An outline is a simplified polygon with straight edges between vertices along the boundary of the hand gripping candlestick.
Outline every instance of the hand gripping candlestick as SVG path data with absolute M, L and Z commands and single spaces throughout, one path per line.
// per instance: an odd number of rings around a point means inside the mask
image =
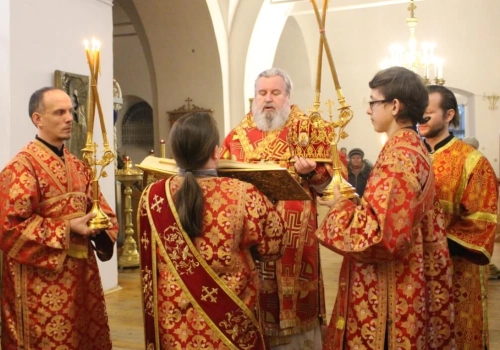
M 91 211 L 97 215 L 89 221 L 88 226 L 93 229 L 104 229 L 112 225 L 109 218 L 101 209 L 99 205 L 99 191 L 98 180 L 102 177 L 106 177 L 107 174 L 104 168 L 115 160 L 115 156 L 110 147 L 107 137 L 103 114 L 97 87 L 98 79 L 98 75 L 100 71 L 100 51 L 99 53 L 100 43 L 96 40 L 92 38 L 92 46 L 89 50 L 89 44 L 87 40 L 85 42 L 85 49 L 88 63 L 90 70 L 90 90 L 88 122 L 87 124 L 88 128 L 86 146 L 82 150 L 84 159 L 91 169 L 92 179 L 93 203 Z M 101 159 L 97 160 L 97 145 L 93 139 L 93 135 L 94 119 L 96 107 L 98 112 L 103 140 L 104 151 Z
M 342 168 L 337 146 L 339 141 L 349 136 L 344 130 L 347 125 L 353 117 L 353 113 L 349 105 L 346 104 L 340 85 L 332 56 L 325 33 L 325 25 L 327 4 L 327 0 L 323 0 L 322 17 L 321 19 L 318 8 L 315 0 L 311 0 L 313 6 L 320 31 L 320 39 L 316 86 L 316 98 L 310 118 L 321 118 L 319 111 L 322 61 L 323 47 L 326 53 L 333 78 L 338 100 L 340 105 L 339 109 L 339 116 L 337 121 L 332 121 L 331 101 L 328 102 L 329 108 L 330 124 L 332 131 L 328 137 L 330 141 L 333 173 L 331 182 L 323 192 L 323 199 L 333 199 L 333 190 L 336 185 L 340 185 L 340 191 L 343 197 L 352 199 L 358 197 L 353 187 L 343 178 L 341 170 Z

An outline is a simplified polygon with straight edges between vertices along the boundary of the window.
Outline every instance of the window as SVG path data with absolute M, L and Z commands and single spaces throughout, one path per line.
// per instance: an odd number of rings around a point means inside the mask
M 458 107 L 459 112 L 460 116 L 459 122 L 459 126 L 455 128 L 451 124 L 449 130 L 453 133 L 456 138 L 462 139 L 465 137 L 466 123 L 466 112 L 465 105 L 463 104 L 459 104 Z
M 141 148 L 150 149 L 154 148 L 153 126 L 153 115 L 151 106 L 146 102 L 140 102 L 129 108 L 124 117 L 122 127 L 122 146 L 129 147 L 136 147 Z

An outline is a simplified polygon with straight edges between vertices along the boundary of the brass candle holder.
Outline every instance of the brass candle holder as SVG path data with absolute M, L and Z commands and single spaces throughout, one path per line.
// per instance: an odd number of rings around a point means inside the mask
M 104 229 L 110 227 L 111 223 L 108 216 L 102 211 L 99 205 L 99 191 L 98 180 L 102 177 L 106 177 L 107 174 L 104 168 L 115 160 L 115 156 L 110 147 L 107 137 L 103 114 L 97 87 L 98 79 L 98 75 L 100 71 L 100 42 L 92 38 L 92 45 L 91 49 L 87 40 L 85 42 L 85 49 L 90 72 L 90 85 L 89 112 L 87 124 L 88 128 L 86 146 L 82 149 L 84 161 L 88 164 L 91 170 L 92 178 L 93 200 L 93 205 L 91 211 L 97 215 L 89 221 L 88 226 L 93 229 Z M 93 132 L 95 112 L 96 108 L 98 112 L 104 147 L 103 156 L 99 161 L 97 158 L 97 145 L 93 139 Z
M 338 152 L 338 142 L 348 136 L 344 129 L 353 117 L 353 112 L 350 105 L 346 104 L 340 85 L 333 59 L 325 33 L 326 12 L 328 1 L 323 1 L 322 17 L 321 17 L 315 0 L 311 0 L 319 27 L 320 37 L 316 85 L 316 96 L 313 109 L 310 118 L 321 118 L 319 108 L 320 104 L 322 60 L 324 48 L 328 60 L 337 94 L 338 101 L 340 105 L 339 109 L 339 115 L 337 121 L 333 121 L 332 102 L 328 101 L 327 103 L 329 111 L 330 124 L 332 131 L 329 136 L 332 158 L 332 168 L 333 172 L 331 182 L 323 192 L 323 199 L 333 199 L 335 186 L 339 186 L 343 197 L 351 199 L 360 197 L 356 193 L 354 187 L 346 181 L 342 175 L 342 166 Z
M 115 179 L 125 186 L 124 193 L 125 197 L 124 206 L 125 230 L 125 239 L 123 244 L 122 251 L 118 259 L 118 266 L 123 268 L 132 267 L 137 267 L 140 265 L 139 260 L 139 254 L 137 248 L 137 244 L 134 238 L 134 231 L 132 217 L 132 212 L 133 212 L 131 199 L 132 191 L 132 185 L 138 181 L 141 181 L 143 177 L 143 172 L 136 168 L 132 168 L 132 163 L 128 155 L 124 160 L 124 168 L 115 171 Z

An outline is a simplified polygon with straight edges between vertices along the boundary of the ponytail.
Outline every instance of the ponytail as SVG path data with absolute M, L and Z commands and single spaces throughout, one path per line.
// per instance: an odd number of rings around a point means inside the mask
M 187 171 L 183 181 L 175 196 L 175 207 L 176 207 L 180 222 L 183 228 L 191 238 L 193 238 L 201 235 L 203 223 L 204 201 L 202 190 L 191 171 Z

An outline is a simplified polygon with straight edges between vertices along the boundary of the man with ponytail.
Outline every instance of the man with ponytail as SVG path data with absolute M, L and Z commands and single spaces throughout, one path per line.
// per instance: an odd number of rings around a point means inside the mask
M 284 223 L 271 202 L 253 185 L 238 180 L 217 176 L 217 167 L 219 155 L 219 134 L 215 120 L 208 113 L 192 113 L 178 119 L 171 130 L 169 140 L 174 159 L 179 167 L 179 173 L 171 178 L 158 181 L 147 187 L 142 195 L 139 207 L 140 241 L 148 244 L 141 244 L 141 270 L 144 311 L 146 349 L 268 349 L 268 344 L 263 334 L 257 305 L 259 289 L 258 277 L 253 259 L 257 258 L 262 261 L 275 260 L 281 257 L 283 244 Z

